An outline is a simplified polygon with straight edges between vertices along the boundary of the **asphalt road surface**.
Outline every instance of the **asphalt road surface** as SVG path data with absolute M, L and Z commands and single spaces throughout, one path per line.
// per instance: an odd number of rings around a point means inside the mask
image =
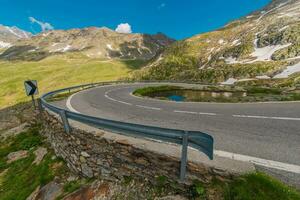
M 94 88 L 77 93 L 69 97 L 66 103 L 67 108 L 73 111 L 92 116 L 132 123 L 178 129 L 189 130 L 195 130 L 205 132 L 213 136 L 215 140 L 215 154 L 226 157 L 235 157 L 235 159 L 249 161 L 268 169 L 272 169 L 288 174 L 295 181 L 300 183 L 300 102 L 266 103 L 209 103 L 177 102 L 165 101 L 153 99 L 137 97 L 131 94 L 135 89 L 143 87 L 150 84 L 124 84 Z

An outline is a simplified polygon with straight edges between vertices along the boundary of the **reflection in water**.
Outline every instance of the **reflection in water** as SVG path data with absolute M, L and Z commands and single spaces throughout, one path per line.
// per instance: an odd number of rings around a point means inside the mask
M 247 96 L 247 93 L 242 91 L 235 92 L 231 92 L 225 91 L 227 92 L 221 91 L 216 92 L 214 91 L 206 91 L 187 89 L 182 89 L 180 90 L 172 90 L 159 92 L 148 94 L 149 97 L 164 99 L 168 99 L 174 101 L 226 101 L 224 102 L 229 101 L 233 99 L 240 98 Z

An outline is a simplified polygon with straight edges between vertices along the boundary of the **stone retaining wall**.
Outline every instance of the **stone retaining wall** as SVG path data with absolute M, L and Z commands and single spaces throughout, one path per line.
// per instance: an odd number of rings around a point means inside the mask
M 57 155 L 62 157 L 67 163 L 68 167 L 78 174 L 87 177 L 98 177 L 96 176 L 106 177 L 110 179 L 115 178 L 119 179 L 125 176 L 131 176 L 135 177 L 146 178 L 150 180 L 157 176 L 162 175 L 174 180 L 178 180 L 180 163 L 179 158 L 162 154 L 138 147 L 130 143 L 130 136 L 128 140 L 115 138 L 115 140 L 105 136 L 107 132 L 101 131 L 86 131 L 73 127 L 71 134 L 65 133 L 63 126 L 59 119 L 55 116 L 44 111 L 43 118 L 43 133 L 51 144 Z M 231 175 L 225 171 L 197 163 L 188 162 L 188 172 L 187 180 L 200 179 L 201 181 L 208 182 L 214 177 L 219 178 L 231 178 Z

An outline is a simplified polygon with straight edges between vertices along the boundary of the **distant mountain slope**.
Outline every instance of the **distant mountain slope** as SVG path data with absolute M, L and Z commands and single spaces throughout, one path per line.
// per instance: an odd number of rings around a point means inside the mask
M 175 41 L 162 34 L 151 35 L 145 34 L 124 34 L 118 33 L 105 27 L 101 28 L 91 27 L 91 28 L 64 30 L 55 30 L 42 33 L 34 36 L 29 39 L 19 41 L 13 46 L 5 51 L 0 57 L 0 59 L 9 60 L 39 60 L 51 55 L 62 54 L 68 52 L 80 52 L 84 55 L 91 58 L 96 58 L 111 59 L 115 58 L 122 59 L 132 59 L 149 60 L 160 54 L 163 49 Z
M 31 37 L 32 34 L 28 32 L 22 30 L 16 27 L 10 27 L 2 25 L 0 25 L 0 49 L 3 48 L 7 48 L 12 46 L 17 40 Z
M 231 22 L 221 29 L 215 31 L 194 36 L 183 41 L 177 42 L 170 46 L 160 58 L 140 72 L 135 74 L 135 78 L 142 79 L 164 79 L 187 80 L 210 82 L 220 82 L 225 81 L 230 78 L 236 80 L 262 79 L 277 78 L 285 78 L 289 77 L 296 72 L 300 71 L 299 60 L 300 62 L 300 0 L 275 0 L 262 10 L 254 12 L 247 16 L 238 20 Z

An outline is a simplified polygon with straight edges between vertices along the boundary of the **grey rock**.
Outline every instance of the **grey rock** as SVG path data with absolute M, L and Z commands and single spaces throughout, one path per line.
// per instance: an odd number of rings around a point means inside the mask
M 38 192 L 37 196 L 32 200 L 41 200 L 39 199 L 46 200 L 55 200 L 63 191 L 63 186 L 53 181 L 46 185 Z
M 175 195 L 175 196 L 172 195 L 170 196 L 163 197 L 154 199 L 157 200 L 186 200 L 188 199 L 179 195 Z
M 35 200 L 40 190 L 40 186 L 39 186 L 30 194 L 31 195 L 27 197 L 26 200 Z
M 11 163 L 20 159 L 24 158 L 28 156 L 28 151 L 24 150 L 20 150 L 22 151 L 13 152 L 9 153 L 7 157 L 8 160 L 7 163 Z
M 83 151 L 82 150 L 81 155 L 84 157 L 90 157 L 90 156 L 87 152 Z
M 67 180 L 69 182 L 77 180 L 79 178 L 76 176 L 72 175 L 68 177 Z
M 42 147 L 38 147 L 38 149 L 34 151 L 35 157 L 36 155 L 34 162 L 32 163 L 37 165 L 40 164 L 40 163 L 43 159 L 44 157 L 47 153 L 48 152 L 46 148 Z
M 24 123 L 18 126 L 8 130 L 0 135 L 0 139 L 3 140 L 4 140 L 9 137 L 18 135 L 19 134 L 27 130 L 28 130 L 28 124 L 26 123 Z
M 93 172 L 91 168 L 86 164 L 85 163 L 81 165 L 82 173 L 86 176 L 90 178 L 93 177 Z
M 101 175 L 104 176 L 108 176 L 112 173 L 111 172 L 110 170 L 105 168 L 101 168 L 100 172 L 101 170 Z

